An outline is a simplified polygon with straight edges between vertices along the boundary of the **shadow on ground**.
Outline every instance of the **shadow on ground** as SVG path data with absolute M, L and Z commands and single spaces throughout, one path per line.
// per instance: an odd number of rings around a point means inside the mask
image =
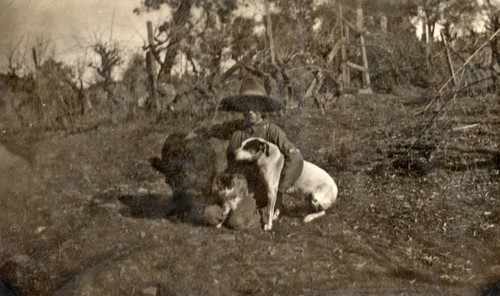
M 129 194 L 119 195 L 118 199 L 123 206 L 119 212 L 122 216 L 140 219 L 165 219 L 187 223 L 195 225 L 203 225 L 201 213 L 203 206 L 194 194 L 186 193 L 177 193 L 172 196 L 168 195 L 155 194 L 146 194 Z
M 118 195 L 118 200 L 125 206 L 120 210 L 120 214 L 127 217 L 156 219 L 161 218 L 166 218 L 168 213 L 177 207 L 179 207 L 182 205 L 174 205 L 171 203 L 169 203 L 170 198 L 168 196 L 156 194 L 152 194 L 128 195 Z

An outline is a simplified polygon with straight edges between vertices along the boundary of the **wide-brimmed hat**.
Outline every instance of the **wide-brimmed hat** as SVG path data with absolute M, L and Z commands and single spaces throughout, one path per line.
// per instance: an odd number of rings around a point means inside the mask
M 263 84 L 255 78 L 251 77 L 249 78 L 245 78 L 241 83 L 239 94 L 234 96 L 227 97 L 222 100 L 219 108 L 224 111 L 235 111 L 239 112 L 252 111 L 269 112 L 278 111 L 283 108 L 283 103 L 276 99 L 269 97 L 267 94 Z

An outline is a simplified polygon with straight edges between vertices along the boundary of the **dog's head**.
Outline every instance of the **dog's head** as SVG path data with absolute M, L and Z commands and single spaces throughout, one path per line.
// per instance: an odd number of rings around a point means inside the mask
M 248 184 L 246 179 L 244 175 L 240 174 L 234 174 L 224 173 L 217 176 L 216 181 L 216 189 L 219 197 L 221 201 L 225 201 L 237 197 L 244 197 L 248 195 Z
M 317 212 L 329 209 L 336 200 L 336 193 L 329 192 L 331 193 L 329 194 L 324 194 L 313 196 L 312 195 L 311 201 L 311 205 L 315 210 Z M 322 191 L 323 189 L 319 187 L 318 186 L 318 191 Z
M 269 149 L 269 143 L 259 138 L 249 138 L 242 142 L 241 146 L 234 152 L 236 160 L 240 160 L 254 161 L 258 159 L 264 154 L 268 158 L 270 154 Z

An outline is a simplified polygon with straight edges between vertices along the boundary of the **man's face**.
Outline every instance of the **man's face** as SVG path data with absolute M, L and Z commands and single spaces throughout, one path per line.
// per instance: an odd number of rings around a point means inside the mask
M 243 114 L 246 121 L 251 124 L 254 124 L 262 120 L 262 115 L 260 112 L 254 111 L 245 111 Z

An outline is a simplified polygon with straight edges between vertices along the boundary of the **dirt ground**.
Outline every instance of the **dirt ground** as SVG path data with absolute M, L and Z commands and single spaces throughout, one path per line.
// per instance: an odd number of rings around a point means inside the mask
M 166 213 L 173 193 L 161 174 L 152 169 L 147 159 L 160 155 L 163 142 L 170 133 L 191 128 L 189 123 L 146 125 L 132 122 L 118 127 L 102 126 L 94 130 L 75 132 L 0 131 L 0 280 L 18 295 L 484 295 L 500 278 L 500 97 L 491 95 L 454 99 L 445 106 L 423 135 L 421 131 L 444 102 L 440 99 L 426 109 L 430 98 L 409 94 L 396 95 L 344 96 L 337 99 L 324 114 L 313 108 L 292 110 L 282 117 L 271 116 L 271 120 L 280 124 L 309 161 L 316 163 L 332 175 L 339 186 L 339 200 L 325 216 L 308 224 L 301 222 L 308 209 L 304 201 L 285 200 L 285 214 L 270 233 L 261 230 L 235 231 L 204 226 L 199 219 L 199 206 L 167 217 Z M 198 205 L 204 204 L 201 196 Z

